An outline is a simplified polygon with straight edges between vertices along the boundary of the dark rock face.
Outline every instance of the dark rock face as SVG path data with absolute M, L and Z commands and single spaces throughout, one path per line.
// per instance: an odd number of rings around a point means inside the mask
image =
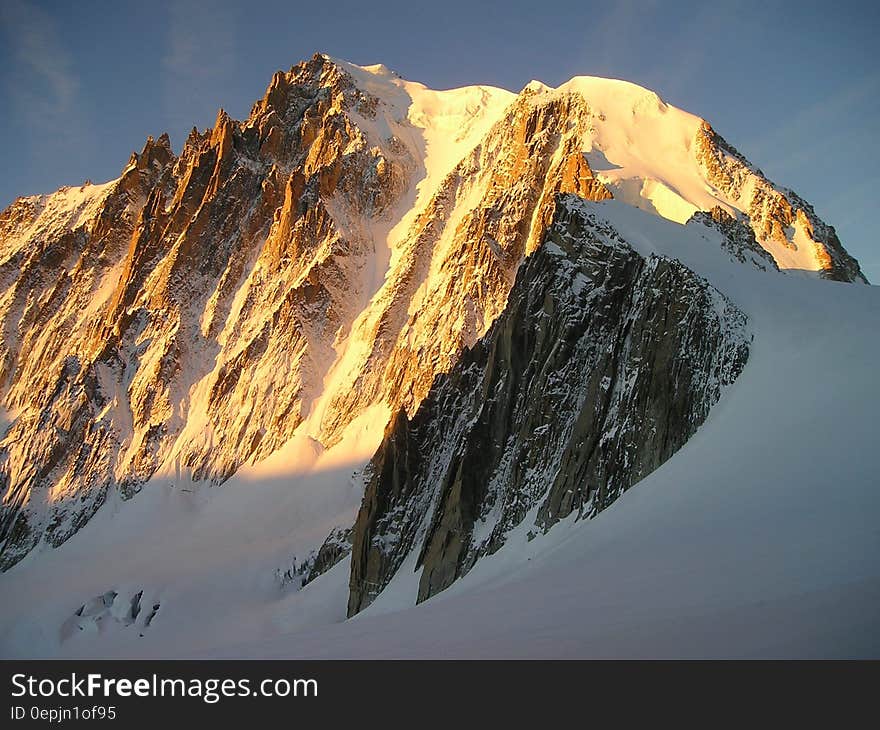
M 303 580 L 302 585 L 306 585 L 329 570 L 351 553 L 352 528 L 337 528 L 329 534 L 315 555 Z
M 664 257 L 642 257 L 574 196 L 561 196 L 542 246 L 520 268 L 505 310 L 475 347 L 467 351 L 448 375 L 440 375 L 412 419 L 399 413 L 370 465 L 365 496 L 354 528 L 349 616 L 368 606 L 412 553 L 421 569 L 418 602 L 438 593 L 470 569 L 479 557 L 499 549 L 510 530 L 528 518 L 542 531 L 574 512 L 580 517 L 591 517 L 670 457 L 698 428 L 725 387 L 739 375 L 749 355 L 745 316 L 719 292 L 680 263 Z
M 345 528 L 337 527 L 330 532 L 317 550 L 313 550 L 299 563 L 294 555 L 289 566 L 284 569 L 275 570 L 276 580 L 283 589 L 291 585 L 297 589 L 302 588 L 328 571 L 350 554 L 353 528 L 349 527 Z

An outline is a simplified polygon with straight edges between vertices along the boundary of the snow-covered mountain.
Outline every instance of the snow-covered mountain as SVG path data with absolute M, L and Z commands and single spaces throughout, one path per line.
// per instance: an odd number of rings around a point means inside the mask
M 114 181 L 18 200 L 0 215 L 0 305 L 5 433 L 0 445 L 2 581 L 14 596 L 0 616 L 3 645 L 12 653 L 190 653 L 340 620 L 369 606 L 367 614 L 413 605 L 524 551 L 506 546 L 520 538 L 537 551 L 576 518 L 595 516 L 634 484 L 686 456 L 680 449 L 736 391 L 770 330 L 793 313 L 829 327 L 827 291 L 853 303 L 840 325 L 870 339 L 857 308 L 877 309 L 873 288 L 822 281 L 865 282 L 857 263 L 804 200 L 772 183 L 705 122 L 626 82 L 580 76 L 554 90 L 534 81 L 518 94 L 483 86 L 435 92 L 379 66 L 361 67 L 318 55 L 274 79 L 243 123 L 219 113 L 213 130 L 193 131 L 178 156 L 165 136 L 149 140 Z M 780 389 L 803 354 L 781 345 Z

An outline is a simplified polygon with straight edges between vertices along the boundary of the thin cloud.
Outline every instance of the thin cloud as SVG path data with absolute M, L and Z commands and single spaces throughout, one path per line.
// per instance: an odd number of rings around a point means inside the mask
M 165 101 L 165 114 L 172 131 L 178 135 L 193 125 L 203 126 L 214 121 L 212 117 L 222 103 L 225 81 L 235 74 L 237 51 L 234 13 L 231 8 L 218 5 L 209 7 L 193 0 L 176 0 L 170 6 L 167 41 L 165 52 L 161 60 Z
M 636 81 L 664 95 L 681 95 L 705 70 L 705 63 L 720 28 L 736 18 L 736 6 L 703 5 L 693 12 L 674 11 L 683 16 L 677 31 L 665 37 L 656 33 L 657 27 L 671 11 L 667 5 L 654 0 L 621 0 L 607 6 L 596 14 L 585 27 L 585 42 L 578 52 L 576 73 L 604 75 Z M 647 65 L 640 64 L 639 60 L 646 47 L 651 47 L 657 55 L 656 63 Z
M 669 36 L 663 47 L 663 63 L 658 65 L 654 73 L 656 91 L 671 98 L 686 97 L 691 88 L 705 82 L 706 74 L 720 35 L 741 23 L 741 10 L 738 3 L 704 3 L 693 11 L 684 14 L 676 34 Z M 650 30 L 646 27 L 646 33 L 650 34 Z
M 614 73 L 623 66 L 635 42 L 638 30 L 649 16 L 653 14 L 656 6 L 656 1 L 639 2 L 635 0 L 621 0 L 608 6 L 595 19 L 586 30 L 590 40 L 582 50 L 583 58 L 589 71 L 580 71 L 582 73 L 613 75 L 620 76 L 620 72 Z
M 23 137 L 30 140 L 33 156 L 40 157 L 53 155 L 76 139 L 80 145 L 89 143 L 83 132 L 85 126 L 82 111 L 79 104 L 80 81 L 55 20 L 42 9 L 23 0 L 5 0 L 0 5 L 0 19 L 13 67 L 12 72 L 6 74 L 6 84 L 11 111 L 23 126 Z
M 831 95 L 822 96 L 811 103 L 793 111 L 785 124 L 777 126 L 755 143 L 760 152 L 770 153 L 778 149 L 780 145 L 790 141 L 793 133 L 798 133 L 810 129 L 827 129 L 828 125 L 841 120 L 856 112 L 860 106 L 866 103 L 876 103 L 877 96 L 880 91 L 880 72 L 858 77 L 849 84 L 840 88 Z

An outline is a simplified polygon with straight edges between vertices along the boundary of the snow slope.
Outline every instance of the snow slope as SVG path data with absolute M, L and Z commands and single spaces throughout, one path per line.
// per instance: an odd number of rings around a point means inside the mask
M 347 560 L 301 590 L 279 586 L 274 571 L 319 541 L 332 525 L 350 523 L 360 498 L 351 466 L 329 465 L 315 448 L 318 470 L 298 476 L 270 470 L 238 475 L 220 490 L 201 487 L 145 489 L 121 509 L 104 509 L 60 549 L 29 557 L 0 577 L 4 603 L 0 618 L 0 652 L 4 656 L 280 656 L 322 657 L 747 656 L 880 656 L 880 498 L 874 424 L 880 405 L 874 374 L 880 350 L 880 291 L 876 289 L 761 272 L 729 261 L 709 228 L 673 224 L 615 201 L 596 206 L 640 252 L 673 253 L 724 291 L 748 314 L 755 336 L 749 364 L 694 437 L 673 458 L 590 522 L 564 522 L 531 543 L 520 533 L 445 592 L 412 608 L 419 576 L 404 570 L 365 613 L 343 622 L 348 579 Z M 79 605 L 111 589 L 124 600 L 143 589 L 143 604 L 161 604 L 150 627 L 127 626 L 117 608 L 81 631 L 71 619 Z
M 582 76 L 573 78 L 556 89 L 545 89 L 544 95 L 579 94 L 587 100 L 594 112 L 594 129 L 589 138 L 584 140 L 584 150 L 588 160 L 601 181 L 607 184 L 616 198 L 680 223 L 685 223 L 695 211 L 710 208 L 718 203 L 717 194 L 707 186 L 694 162 L 692 151 L 692 141 L 703 119 L 667 104 L 655 93 L 630 82 L 593 77 Z
M 875 657 L 880 655 L 880 498 L 875 422 L 880 406 L 875 367 L 880 351 L 880 289 L 780 278 L 723 263 L 695 228 L 670 227 L 618 205 L 603 204 L 604 211 L 626 238 L 644 251 L 675 251 L 689 265 L 719 284 L 750 314 L 756 336 L 748 366 L 696 436 L 668 462 L 589 523 L 564 524 L 530 544 L 522 534 L 450 588 L 418 607 L 399 610 L 414 597 L 417 578 L 384 593 L 363 615 L 342 625 L 295 634 L 267 645 L 230 646 L 216 655 L 339 657 Z

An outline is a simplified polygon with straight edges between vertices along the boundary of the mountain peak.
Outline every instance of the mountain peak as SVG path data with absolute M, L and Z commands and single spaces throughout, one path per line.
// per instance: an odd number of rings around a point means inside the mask
M 399 74 L 382 63 L 371 64 L 367 65 L 359 65 L 345 60 L 332 57 L 327 55 L 323 55 L 324 59 L 347 71 L 365 72 L 375 76 L 393 79 L 397 79 L 401 78 Z

